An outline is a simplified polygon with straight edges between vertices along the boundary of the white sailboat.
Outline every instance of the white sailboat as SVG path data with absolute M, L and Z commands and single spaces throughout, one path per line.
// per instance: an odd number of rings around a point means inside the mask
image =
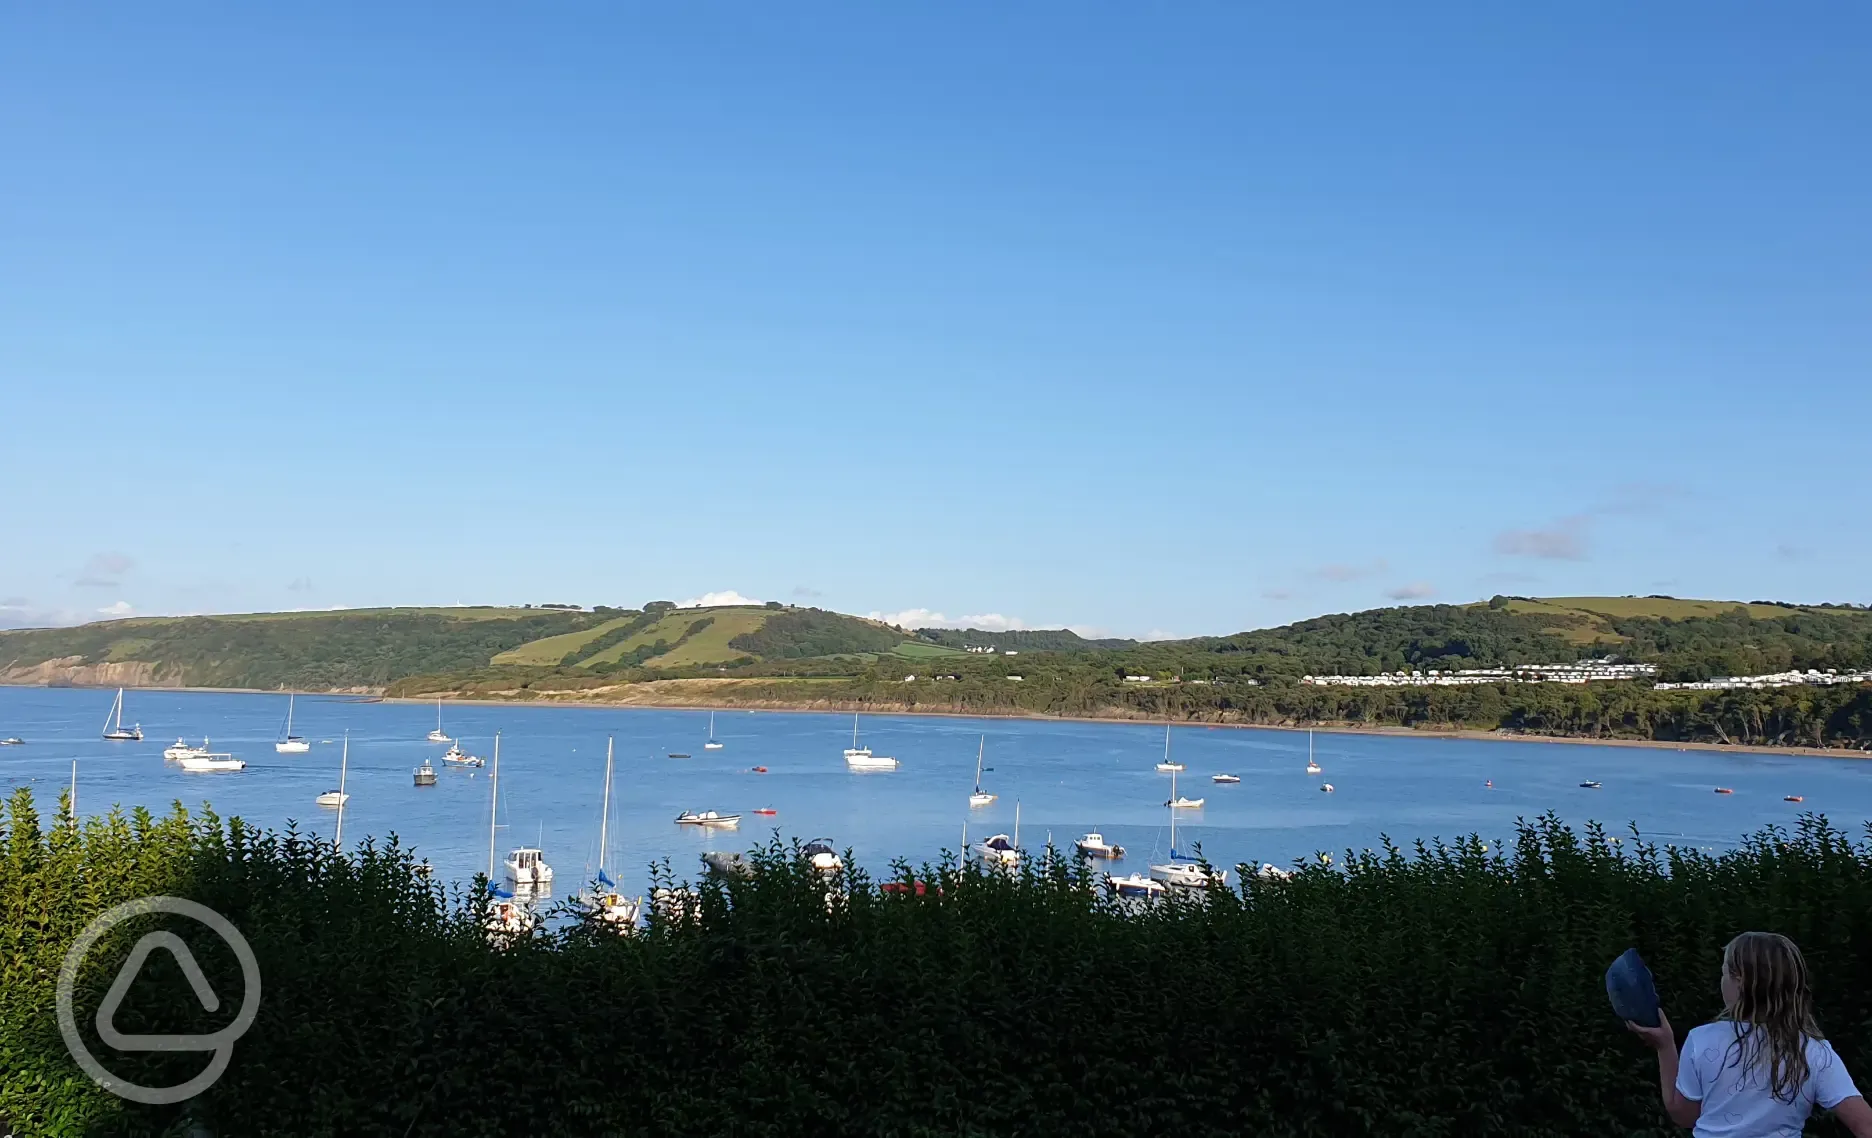
M 719 741 L 715 738 L 714 727 L 715 714 L 711 710 L 709 721 L 709 734 L 704 746 L 704 750 L 716 750 L 723 749 L 724 744 Z
M 1150 865 L 1150 877 L 1166 884 L 1191 888 L 1205 888 L 1213 884 L 1220 885 L 1226 882 L 1226 871 L 1206 867 L 1200 862 L 1179 853 L 1176 847 L 1176 806 L 1171 806 L 1169 810 L 1170 818 L 1170 858 L 1166 863 Z
M 348 733 L 347 731 L 341 756 L 340 782 L 337 789 L 320 793 L 316 799 L 316 804 L 322 807 L 342 808 L 348 801 L 348 795 L 345 790 L 346 777 L 348 768 Z M 339 822 L 340 828 L 342 823 L 342 813 Z
M 1309 728 L 1308 735 L 1308 758 L 1306 769 L 1307 775 L 1316 775 L 1322 773 L 1323 768 L 1314 760 L 1314 742 L 1313 731 Z
M 289 693 L 289 705 L 283 737 L 275 744 L 276 752 L 289 754 L 309 752 L 310 742 L 293 734 L 293 721 L 296 693 Z
M 1156 764 L 1156 770 L 1160 772 L 1179 772 L 1185 769 L 1185 765 L 1179 762 L 1173 762 L 1170 757 L 1170 726 L 1166 724 L 1164 751 L 1163 760 Z
M 1200 809 L 1204 804 L 1205 799 L 1201 798 L 1193 799 L 1177 794 L 1177 777 L 1176 772 L 1172 771 L 1172 795 L 1166 804 L 1174 809 Z
M 494 875 L 498 804 L 498 771 L 499 737 L 498 731 L 495 738 L 491 776 L 490 824 L 487 877 L 491 898 L 485 929 L 495 944 L 503 945 L 530 932 L 539 922 L 531 907 L 519 901 L 512 892 L 496 886 Z
M 855 770 L 897 770 L 899 761 L 892 757 L 874 755 L 869 747 L 858 747 L 858 714 L 854 713 L 852 746 L 844 751 L 844 757 L 849 768 Z
M 437 698 L 437 725 L 427 736 L 427 741 L 434 743 L 450 743 L 454 741 L 442 731 L 442 699 Z
M 592 915 L 603 924 L 619 930 L 635 928 L 642 913 L 642 898 L 625 898 L 616 884 L 606 873 L 605 866 L 608 844 L 608 827 L 613 771 L 613 740 L 608 738 L 605 778 L 602 798 L 599 852 L 595 884 L 586 900 Z
M 974 791 L 970 796 L 968 804 L 972 807 L 986 806 L 996 800 L 997 796 L 983 791 L 981 784 L 981 777 L 983 770 L 983 756 L 985 749 L 985 734 L 978 745 L 978 759 Z
M 102 736 L 103 739 L 113 741 L 140 741 L 144 738 L 139 724 L 135 724 L 130 728 L 126 729 L 121 722 L 124 696 L 124 689 L 120 688 L 115 698 L 112 711 L 107 717 Z

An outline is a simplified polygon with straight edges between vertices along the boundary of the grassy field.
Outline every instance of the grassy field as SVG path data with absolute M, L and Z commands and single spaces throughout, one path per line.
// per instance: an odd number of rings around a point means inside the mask
M 1533 615 L 1547 614 L 1584 618 L 1587 623 L 1568 625 L 1557 622 L 1547 630 L 1573 644 L 1585 646 L 1599 640 L 1619 642 L 1627 639 L 1614 631 L 1606 619 L 1644 618 L 1678 620 L 1715 618 L 1744 608 L 1752 619 L 1771 619 L 1784 617 L 1795 611 L 1775 605 L 1745 604 L 1738 602 L 1649 597 L 1558 597 L 1509 600 L 1507 611 Z
M 893 655 L 918 659 L 963 656 L 969 655 L 965 650 L 923 641 L 907 640 L 892 651 Z
M 723 625 L 732 625 L 734 630 L 723 635 L 720 651 L 702 660 L 685 654 L 686 663 L 701 663 L 730 659 L 744 654 L 727 648 L 725 642 L 727 638 L 758 628 L 765 618 L 765 610 L 749 608 L 725 608 L 712 610 L 692 609 L 675 610 L 626 639 L 594 655 L 578 661 L 580 667 L 616 661 L 639 648 L 653 644 L 660 639 L 674 645 L 691 624 L 704 617 L 713 616 L 717 622 L 696 639 L 706 641 Z
M 695 610 L 684 610 L 681 620 L 675 622 L 674 636 L 664 637 L 673 641 L 691 623 L 706 616 L 714 618 L 714 623 L 693 638 L 671 651 L 648 661 L 648 666 L 673 668 L 728 661 L 751 654 L 731 647 L 728 642 L 734 637 L 759 630 L 771 611 L 761 608 L 728 608 L 707 610 L 699 613 Z
M 577 651 L 611 630 L 627 623 L 633 617 L 620 617 L 585 629 L 536 640 L 494 656 L 491 663 L 497 665 L 534 665 L 549 666 L 558 664 L 567 654 Z

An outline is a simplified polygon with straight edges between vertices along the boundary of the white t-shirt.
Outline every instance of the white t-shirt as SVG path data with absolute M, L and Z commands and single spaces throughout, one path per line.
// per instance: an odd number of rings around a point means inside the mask
M 1695 1138 L 1798 1138 L 1815 1105 L 1829 1109 L 1859 1093 L 1841 1059 L 1828 1041 L 1807 1039 L 1805 1049 L 1810 1072 L 1806 1082 L 1796 1089 L 1792 1102 L 1776 1099 L 1771 1090 L 1767 1055 L 1745 1069 L 1740 1065 L 1751 1049 L 1746 1042 L 1737 1049 L 1735 1023 L 1720 1021 L 1691 1029 L 1681 1050 L 1676 1088 L 1686 1099 L 1701 1102 L 1701 1113 L 1693 1132 Z

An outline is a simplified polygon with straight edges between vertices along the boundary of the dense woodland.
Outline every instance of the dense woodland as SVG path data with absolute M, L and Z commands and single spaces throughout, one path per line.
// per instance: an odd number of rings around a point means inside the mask
M 889 894 L 861 870 L 824 878 L 779 842 L 755 854 L 749 879 L 698 883 L 688 906 L 659 905 L 645 931 L 624 937 L 577 919 L 502 949 L 482 933 L 486 893 L 451 896 L 418 874 L 406 850 L 366 844 L 342 853 L 298 834 L 263 833 L 207 815 L 45 816 L 22 790 L 0 812 L 0 1128 L 24 1138 L 323 1135 L 396 1138 L 526 1135 L 1035 1135 L 1302 1138 L 1558 1138 L 1679 1135 L 1658 1108 L 1654 1061 L 1608 1009 L 1601 975 L 1610 959 L 1636 945 L 1681 1032 L 1717 1014 L 1720 949 L 1738 931 L 1768 928 L 1794 937 L 1811 965 L 1818 1022 L 1855 1072 L 1872 1068 L 1872 846 L 1811 817 L 1713 857 L 1539 820 L 1504 838 L 1309 859 L 1289 881 L 1238 875 L 1208 896 L 1142 907 L 1105 899 L 1085 870 L 1063 863 L 1015 878 L 958 869 L 952 860 L 895 870 L 906 891 Z M 191 898 L 226 916 L 252 945 L 265 986 L 257 1017 L 215 1085 L 185 1106 L 142 1106 L 113 1097 L 76 1069 L 51 1011 L 61 957 L 81 928 L 110 905 L 152 893 Z M 114 1021 L 121 1032 L 210 1031 L 227 1023 L 244 988 L 231 953 L 187 921 L 176 922 L 223 1006 L 205 1013 L 168 952 L 152 953 Z M 118 927 L 88 955 L 76 983 L 76 1023 L 120 1078 L 170 1087 L 202 1069 L 202 1055 L 102 1049 L 92 1029 L 96 1011 L 136 940 L 159 925 L 146 919 Z M 1808 1133 L 1845 1133 L 1824 1117 Z

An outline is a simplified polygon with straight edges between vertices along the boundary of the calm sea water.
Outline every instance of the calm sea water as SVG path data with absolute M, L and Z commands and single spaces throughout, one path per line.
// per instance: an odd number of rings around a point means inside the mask
M 498 850 L 539 843 L 566 893 L 596 865 L 606 737 L 617 747 L 610 858 L 628 888 L 641 890 L 650 861 L 667 857 L 683 876 L 699 872 L 701 851 L 746 848 L 771 836 L 828 837 L 879 871 L 899 855 L 918 862 L 958 848 L 966 819 L 971 841 L 1014 829 L 1018 801 L 1022 844 L 1067 843 L 1092 828 L 1128 848 L 1130 869 L 1167 850 L 1170 777 L 1153 770 L 1163 751 L 1162 726 L 870 715 L 862 721 L 864 743 L 903 762 L 896 773 L 849 773 L 840 754 L 850 741 L 850 716 L 723 710 L 715 718 L 722 751 L 704 751 L 708 712 L 527 706 L 447 705 L 444 729 L 484 757 L 502 732 Z M 1681 845 L 1718 848 L 1767 823 L 1790 823 L 1805 809 L 1856 829 L 1872 812 L 1872 764 L 1862 760 L 1320 733 L 1314 741 L 1323 776 L 1305 775 L 1305 733 L 1183 726 L 1172 735 L 1181 793 L 1208 800 L 1202 810 L 1179 812 L 1178 846 L 1200 845 L 1215 863 L 1285 862 L 1317 852 L 1458 835 L 1511 836 L 1515 819 L 1552 810 L 1574 825 L 1593 819 Z M 362 703 L 313 695 L 298 699 L 295 731 L 315 743 L 309 755 L 278 755 L 273 748 L 287 710 L 285 696 L 141 691 L 126 693 L 125 720 L 142 724 L 145 742 L 112 744 L 99 738 L 114 691 L 0 687 L 0 737 L 20 735 L 27 745 L 0 749 L 0 791 L 28 784 L 50 809 L 77 759 L 80 813 L 141 804 L 159 810 L 178 800 L 275 828 L 289 821 L 329 837 L 336 812 L 315 806 L 314 796 L 338 784 L 341 737 L 351 735 L 345 841 L 396 833 L 453 881 L 487 868 L 490 772 L 443 769 L 440 746 L 423 741 L 436 719 L 433 705 Z M 180 735 L 195 743 L 205 736 L 250 764 L 242 773 L 185 774 L 159 753 Z M 673 816 L 686 809 L 744 813 L 739 832 L 676 827 Z M 984 734 L 992 806 L 969 809 L 978 741 Z M 411 771 L 424 757 L 437 761 L 438 786 L 415 788 Z M 1240 785 L 1212 784 L 1214 772 L 1240 774 Z

